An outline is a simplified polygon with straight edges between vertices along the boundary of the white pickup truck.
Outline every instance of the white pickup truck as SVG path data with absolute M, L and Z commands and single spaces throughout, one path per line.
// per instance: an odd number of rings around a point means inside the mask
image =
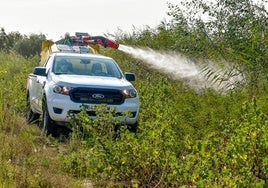
M 86 54 L 74 53 L 58 52 L 50 54 L 44 65 L 34 68 L 33 73 L 29 74 L 27 81 L 27 122 L 30 123 L 37 120 L 41 117 L 42 127 L 48 134 L 55 135 L 57 130 L 57 126 L 65 126 L 70 120 L 69 113 L 79 113 L 81 110 L 81 105 L 88 107 L 88 114 L 92 119 L 97 118 L 93 106 L 105 103 L 111 109 L 115 107 L 117 111 L 116 117 L 120 122 L 131 126 L 135 129 L 137 125 L 139 113 L 139 99 L 137 91 L 130 82 L 135 80 L 135 76 L 132 72 L 123 74 L 118 65 L 112 58 L 100 55 L 85 53 Z M 129 111 L 132 115 L 131 117 L 124 117 L 123 112 Z

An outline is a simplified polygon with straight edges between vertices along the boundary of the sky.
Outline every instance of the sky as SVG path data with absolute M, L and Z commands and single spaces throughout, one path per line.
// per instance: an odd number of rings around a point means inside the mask
M 108 33 L 114 34 L 120 30 L 124 32 L 132 32 L 134 27 L 138 29 L 142 29 L 146 26 L 155 27 L 165 20 L 169 20 L 170 16 L 167 16 L 168 8 L 167 1 L 176 4 L 177 0 L 0 0 L 0 5 L 1 9 L 0 14 L 0 28 L 4 28 L 7 33 L 17 31 L 22 34 L 46 34 L 47 39 L 58 40 L 67 32 L 73 35 L 77 32 L 88 32 L 91 36 L 102 35 Z

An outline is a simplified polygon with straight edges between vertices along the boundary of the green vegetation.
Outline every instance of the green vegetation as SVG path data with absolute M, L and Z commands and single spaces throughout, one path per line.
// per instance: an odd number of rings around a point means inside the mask
M 268 187 L 268 122 L 267 93 L 268 29 L 267 12 L 259 6 L 253 4 L 247 0 L 239 0 L 217 1 L 219 10 L 212 6 L 207 6 L 200 0 L 194 0 L 185 2 L 186 9 L 182 9 L 183 5 L 169 5 L 170 9 L 169 13 L 174 19 L 168 23 L 161 23 L 157 29 L 147 28 L 141 31 L 134 31 L 130 34 L 118 33 L 116 37 L 121 44 L 140 46 L 146 46 L 159 50 L 179 52 L 193 58 L 232 62 L 249 78 L 247 83 L 238 89 L 229 91 L 223 95 L 209 89 L 205 90 L 201 93 L 197 93 L 182 82 L 172 80 L 168 76 L 152 70 L 147 67 L 139 61 L 120 51 L 103 49 L 102 53 L 115 58 L 124 70 L 136 73 L 137 79 L 134 83 L 139 92 L 141 100 L 141 108 L 138 133 L 132 133 L 122 125 L 115 133 L 114 128 L 115 123 L 110 114 L 103 114 L 103 110 L 100 106 L 99 113 L 102 119 L 90 120 L 83 111 L 75 117 L 70 125 L 72 133 L 68 139 L 45 137 L 36 125 L 26 125 L 25 116 L 26 99 L 25 92 L 25 83 L 28 75 L 37 64 L 39 55 L 19 56 L 17 51 L 1 47 L 0 58 L 0 145 L 0 164 L 0 187 L 85 187 L 92 183 L 95 187 L 258 187 Z M 205 22 L 191 15 L 200 9 L 214 17 L 211 22 Z
M 1 29 L 0 34 L 0 50 L 9 53 L 14 52 L 26 58 L 29 58 L 35 56 L 35 55 L 40 53 L 42 41 L 46 40 L 46 39 L 45 35 L 41 34 L 31 34 L 30 36 L 22 35 L 18 32 L 12 32 L 8 34 L 6 33 L 4 28 L 0 28 Z

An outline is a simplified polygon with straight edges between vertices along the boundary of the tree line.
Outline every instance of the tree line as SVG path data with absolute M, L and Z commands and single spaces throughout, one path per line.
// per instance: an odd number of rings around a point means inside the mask
M 13 32 L 7 33 L 4 28 L 0 28 L 0 51 L 3 51 L 9 53 L 14 52 L 21 55 L 26 58 L 28 59 L 28 58 L 39 54 L 41 50 L 41 47 L 42 41 L 46 40 L 46 36 L 43 34 L 30 34 L 29 36 L 20 34 L 19 32 Z

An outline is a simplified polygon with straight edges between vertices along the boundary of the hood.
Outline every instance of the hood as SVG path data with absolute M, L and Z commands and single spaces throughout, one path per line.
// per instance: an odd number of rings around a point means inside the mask
M 60 75 L 54 75 L 52 79 L 54 82 L 60 85 L 64 85 L 72 87 L 90 87 L 109 88 L 116 88 L 129 87 L 133 85 L 125 79 L 124 78 L 118 79 L 120 78 L 110 77 L 93 76 L 79 75 L 70 75 L 62 74 Z

